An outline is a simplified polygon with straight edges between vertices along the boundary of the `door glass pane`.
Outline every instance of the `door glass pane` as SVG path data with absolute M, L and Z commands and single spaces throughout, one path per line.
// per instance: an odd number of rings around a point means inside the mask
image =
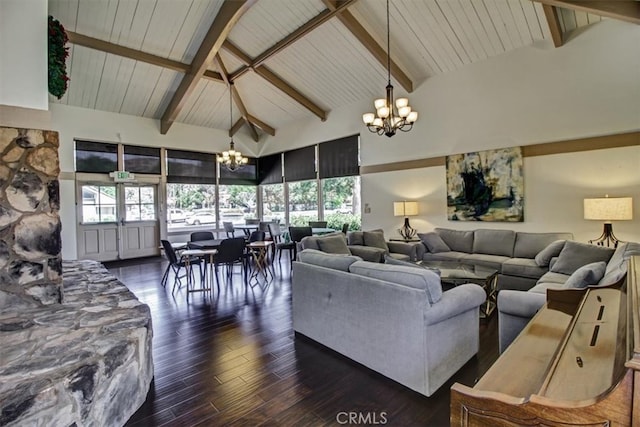
M 82 199 L 82 215 L 81 222 L 84 223 L 116 222 L 116 189 L 115 185 L 84 185 L 81 187 Z
M 262 203 L 263 221 L 273 221 L 278 220 L 282 223 L 285 217 L 285 211 L 284 184 L 272 184 L 261 186 L 262 190 Z
M 307 226 L 309 221 L 317 220 L 318 216 L 318 207 L 317 203 L 318 191 L 318 186 L 316 180 L 303 181 L 293 182 L 288 184 L 289 194 L 289 211 L 290 213 L 289 224 L 293 226 Z
M 231 222 L 237 225 L 245 224 L 246 218 L 257 218 L 257 186 L 249 185 L 219 185 L 220 223 L 220 227 L 223 222 Z
M 322 179 L 322 187 L 324 207 L 324 219 L 328 222 L 327 226 L 336 230 L 340 230 L 345 223 L 349 223 L 349 230 L 358 230 L 361 228 L 360 201 L 360 176 L 347 176 L 349 177 L 332 178 Z
M 155 190 L 153 186 L 125 186 L 125 193 L 126 221 L 154 220 L 156 218 L 155 213 Z

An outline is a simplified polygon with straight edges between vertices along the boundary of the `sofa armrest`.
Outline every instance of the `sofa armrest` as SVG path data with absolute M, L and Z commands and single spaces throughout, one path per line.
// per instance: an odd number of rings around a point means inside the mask
M 388 241 L 387 244 L 389 248 L 389 253 L 398 253 L 403 254 L 409 256 L 410 261 L 416 261 L 422 259 L 422 257 L 418 258 L 418 247 L 420 246 L 424 247 L 421 242 L 402 242 Z
M 386 251 L 382 248 L 366 246 L 356 245 L 349 245 L 348 247 L 352 255 L 358 256 L 365 261 L 375 262 L 379 263 L 383 262 Z
M 499 340 L 499 350 L 501 354 L 525 327 L 541 307 L 543 307 L 546 301 L 546 293 L 527 292 L 511 290 L 501 290 L 498 295 L 498 302 L 497 306 L 498 310 Z
M 463 284 L 445 292 L 443 292 L 441 300 L 434 304 L 426 311 L 425 320 L 427 325 L 435 324 L 447 319 L 454 317 L 469 310 L 476 309 L 486 300 L 486 294 L 480 285 L 473 284 Z

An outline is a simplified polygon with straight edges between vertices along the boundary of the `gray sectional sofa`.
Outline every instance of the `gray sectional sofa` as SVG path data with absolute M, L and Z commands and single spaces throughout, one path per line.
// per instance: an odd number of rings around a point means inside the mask
M 465 284 L 444 292 L 437 274 L 427 269 L 365 261 L 356 256 L 327 253 L 311 249 L 306 249 L 299 253 L 299 261 L 293 262 L 292 298 L 293 326 L 296 333 L 304 335 L 426 396 L 430 396 L 470 359 L 477 353 L 479 344 L 479 307 L 484 301 L 487 295 L 479 285 Z
M 550 270 L 539 279 L 534 287 L 527 291 L 502 290 L 498 296 L 499 347 L 501 352 L 505 350 L 536 313 L 546 302 L 546 289 L 580 289 L 590 286 L 608 286 L 616 284 L 625 278 L 629 259 L 632 255 L 640 255 L 640 243 L 629 242 L 620 244 L 615 250 L 599 246 L 571 241 L 566 241 L 562 245 L 557 257 L 552 257 L 550 264 Z
M 386 241 L 382 230 L 373 230 L 371 231 L 356 231 L 350 232 L 345 236 L 343 233 L 339 232 L 315 236 L 307 236 L 301 240 L 299 250 L 310 249 L 318 250 L 329 253 L 352 255 L 358 256 L 364 260 L 374 262 L 384 262 L 385 254 L 399 260 L 416 260 L 417 245 L 413 243 L 397 242 L 388 242 Z
M 528 290 L 549 270 L 547 265 L 536 260 L 537 256 L 554 242 L 574 239 L 572 233 L 564 232 L 543 233 L 525 232 L 518 232 L 511 230 L 489 229 L 481 229 L 465 231 L 442 228 L 435 228 L 433 232 L 417 234 L 422 243 L 417 249 L 417 258 L 427 261 L 451 261 L 464 262 L 491 267 L 498 270 L 498 290 L 507 289 Z

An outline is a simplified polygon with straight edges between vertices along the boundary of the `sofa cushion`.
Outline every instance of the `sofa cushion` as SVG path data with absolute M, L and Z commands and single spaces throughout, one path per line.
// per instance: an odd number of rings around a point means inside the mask
M 411 261 L 411 257 L 408 255 L 400 253 L 385 253 L 385 257 L 389 257 L 395 259 L 399 261 Z
M 563 285 L 570 276 L 571 275 L 561 273 L 557 273 L 549 271 L 542 276 L 535 284 L 548 283 L 554 283 L 558 284 Z
M 546 267 L 550 265 L 551 259 L 558 256 L 564 247 L 566 240 L 557 240 L 548 244 L 548 245 L 535 255 L 535 261 L 538 266 L 542 267 Z
M 584 288 L 590 285 L 595 285 L 603 278 L 606 267 L 606 263 L 603 261 L 596 262 L 585 265 L 577 269 L 567 280 L 564 284 L 562 288 Z
M 363 232 L 361 231 L 352 231 L 347 233 L 347 243 L 349 246 L 354 245 L 358 245 L 363 246 L 364 244 Z
M 350 245 L 348 247 L 352 255 L 360 257 L 365 261 L 378 262 L 383 262 L 386 251 L 383 249 L 375 247 L 371 247 L 360 245 Z
M 508 230 L 479 229 L 474 231 L 473 242 L 473 253 L 481 254 L 498 255 L 509 257 L 512 257 L 515 241 L 516 231 Z
M 558 257 L 558 259 L 550 269 L 553 272 L 562 273 L 570 275 L 580 267 L 587 264 L 600 261 L 608 262 L 615 250 L 594 245 L 572 241 L 566 241 L 564 246 Z
M 437 232 L 448 247 L 453 251 L 472 253 L 474 232 L 472 231 L 464 231 L 442 228 L 435 228 L 435 232 Z
M 334 233 L 317 238 L 317 243 L 321 251 L 329 253 L 337 254 L 341 254 L 352 255 L 349 249 L 347 246 L 345 236 L 341 233 L 332 234 Z
M 428 252 L 423 255 L 423 261 L 443 261 L 462 262 L 463 258 L 468 255 L 467 253 L 454 251 L 445 252 L 437 253 L 433 254 Z
M 385 240 L 384 235 L 382 231 L 363 231 L 363 237 L 364 245 L 366 246 L 377 247 L 388 251 L 388 246 Z
M 616 283 L 622 279 L 627 273 L 627 260 L 633 255 L 640 255 L 640 243 L 629 242 L 619 244 L 607 265 L 604 276 L 597 285 L 602 286 L 608 286 Z
M 422 242 L 431 253 L 447 252 L 451 250 L 437 232 L 429 232 L 427 233 L 419 233 L 417 234 Z
M 563 289 L 563 284 L 552 282 L 543 282 L 545 283 L 540 283 L 535 286 L 528 291 L 527 292 L 533 293 L 537 293 L 546 294 L 547 289 Z
M 569 240 L 573 239 L 572 233 L 546 233 L 524 232 L 517 232 L 516 235 L 513 257 L 518 258 L 529 258 L 533 259 L 537 254 L 551 243 L 557 240 Z
M 351 273 L 373 278 L 417 289 L 425 289 L 428 302 L 431 304 L 437 303 L 442 297 L 442 287 L 438 275 L 432 271 L 405 266 L 374 263 L 363 261 L 359 261 L 350 265 L 349 270 Z
M 302 249 L 308 249 L 321 250 L 318 244 L 318 240 L 319 236 L 307 236 L 303 237 L 299 243 L 299 244 Z
M 327 253 L 312 249 L 305 249 L 298 254 L 298 258 L 300 261 L 306 263 L 337 270 L 348 272 L 351 265 L 355 262 L 362 261 L 362 258 L 356 256 L 339 254 Z
M 546 267 L 542 267 L 538 266 L 534 259 L 526 258 L 512 258 L 502 263 L 502 274 L 506 275 L 538 279 L 548 271 Z

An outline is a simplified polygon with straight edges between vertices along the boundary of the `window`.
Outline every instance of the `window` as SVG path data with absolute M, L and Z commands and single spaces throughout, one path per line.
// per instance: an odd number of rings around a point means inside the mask
M 100 173 L 106 173 L 118 170 L 118 165 L 117 144 L 104 143 L 76 140 L 75 145 L 75 168 L 76 172 Z
M 358 230 L 361 228 L 360 201 L 360 176 L 347 176 L 349 177 L 329 178 L 321 180 L 324 206 L 323 213 L 323 218 L 328 222 L 327 226 L 336 229 L 341 229 L 343 224 L 348 223 L 350 230 Z
M 211 154 L 187 151 L 173 150 L 167 150 L 167 182 L 173 183 L 216 184 L 216 164 L 215 155 Z
M 125 188 L 125 215 L 126 221 L 135 221 L 154 220 L 156 219 L 155 206 L 155 194 L 154 187 L 150 186 L 127 186 Z
M 237 225 L 245 224 L 246 218 L 257 218 L 257 186 L 253 185 L 219 185 L 220 226 L 224 222 L 231 222 Z
M 316 179 L 305 181 L 293 182 L 288 184 L 289 196 L 289 225 L 296 226 L 304 226 L 308 225 L 308 221 L 313 221 L 318 219 L 318 206 L 317 202 L 318 196 L 318 187 Z
M 286 202 L 284 195 L 284 184 L 281 183 L 277 184 L 270 184 L 261 186 L 262 190 L 262 206 L 263 220 L 266 221 L 278 220 L 284 223 Z
M 207 184 L 191 184 L 167 183 L 167 212 L 168 230 L 173 231 L 203 224 L 215 224 L 216 220 L 215 211 L 215 192 L 216 186 Z
M 82 223 L 96 223 L 115 222 L 117 217 L 116 206 L 116 185 L 83 185 L 81 190 L 82 196 Z

